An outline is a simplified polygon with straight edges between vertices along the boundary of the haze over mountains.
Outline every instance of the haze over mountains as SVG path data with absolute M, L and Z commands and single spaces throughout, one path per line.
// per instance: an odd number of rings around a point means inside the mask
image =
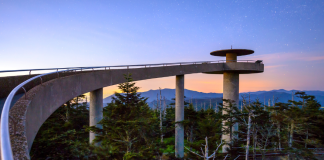
M 272 104 L 272 100 L 277 98 L 277 102 L 287 102 L 292 99 L 292 92 L 301 91 L 299 90 L 288 90 L 281 89 L 277 90 L 266 91 L 246 92 L 240 93 L 240 100 L 242 100 L 242 95 L 247 95 L 250 93 L 250 98 L 253 102 L 254 101 L 258 99 L 263 103 L 265 102 L 267 106 L 268 104 L 269 99 L 271 100 L 271 104 Z M 201 103 L 206 103 L 206 106 L 208 106 L 210 102 L 210 98 L 212 102 L 213 103 L 217 102 L 220 103 L 223 95 L 222 93 L 206 93 L 185 89 L 185 94 L 187 102 L 192 101 L 195 105 L 196 101 L 199 105 L 203 106 L 204 104 Z M 148 102 L 151 107 L 156 103 L 157 95 L 161 91 L 157 90 L 150 90 L 145 92 L 141 92 L 142 97 L 148 97 Z M 170 89 L 166 88 L 161 90 L 162 95 L 166 100 L 166 104 L 173 102 L 172 98 L 175 98 L 175 89 Z M 324 103 L 324 91 L 315 91 L 307 90 L 303 92 L 305 92 L 310 95 L 314 95 L 319 102 L 323 107 Z M 110 96 L 103 99 L 104 105 L 106 107 L 106 103 L 110 103 L 112 99 L 111 98 L 113 95 Z M 2 98 L 1 100 L 0 98 L 0 113 L 1 113 L 4 102 L 6 98 Z M 14 99 L 12 105 L 21 97 L 23 96 L 23 94 L 19 94 L 14 97 Z M 302 100 L 295 96 L 294 96 L 294 100 Z
M 242 100 L 242 96 L 250 94 L 250 99 L 253 101 L 259 99 L 263 104 L 264 100 L 267 105 L 270 98 L 271 102 L 271 104 L 273 99 L 277 99 L 277 102 L 287 102 L 292 99 L 292 92 L 296 92 L 301 90 L 290 90 L 278 89 L 280 90 L 262 91 L 250 92 L 246 92 L 240 93 L 240 100 Z M 217 98 L 221 99 L 223 95 L 222 93 L 206 93 L 185 89 L 185 92 L 186 100 L 195 99 L 206 99 Z M 161 93 L 160 92 L 159 90 L 150 90 L 145 92 L 141 92 L 142 97 L 148 97 L 148 101 L 149 103 L 157 100 L 157 94 Z M 307 91 L 302 91 L 309 95 L 314 95 L 316 98 L 320 103 L 322 106 L 324 103 L 324 91 L 309 91 L 305 90 Z M 171 101 L 175 96 L 175 89 L 170 89 L 166 88 L 161 90 L 162 98 L 164 96 L 167 101 Z M 110 98 L 114 95 L 112 95 L 103 99 L 104 103 L 110 103 L 112 99 Z M 295 96 L 294 96 L 294 100 L 302 100 Z

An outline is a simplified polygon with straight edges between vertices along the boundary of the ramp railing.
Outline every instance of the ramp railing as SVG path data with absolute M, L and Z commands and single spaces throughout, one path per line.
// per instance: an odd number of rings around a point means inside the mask
M 22 72 L 29 72 L 29 75 L 33 74 L 32 73 L 32 71 L 52 71 L 54 70 L 58 72 L 58 71 L 67 70 L 81 70 L 79 71 L 104 69 L 106 70 L 109 69 L 132 68 L 153 67 L 169 66 L 178 65 L 185 65 L 200 64 L 219 63 L 234 62 L 238 62 L 255 63 L 262 63 L 262 61 L 260 62 L 260 60 L 219 60 L 217 61 L 207 61 L 187 62 L 183 62 L 169 63 L 149 64 L 128 65 L 106 66 L 78 67 L 73 67 L 57 68 L 53 68 L 33 69 L 29 69 L 9 70 L 4 70 L 0 71 L 0 73 Z

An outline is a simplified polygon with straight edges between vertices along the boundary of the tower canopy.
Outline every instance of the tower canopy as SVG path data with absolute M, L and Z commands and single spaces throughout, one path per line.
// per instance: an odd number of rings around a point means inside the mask
M 210 55 L 217 56 L 221 56 L 225 57 L 227 53 L 236 53 L 237 56 L 242 56 L 252 54 L 254 53 L 254 50 L 244 49 L 227 49 L 225 50 L 217 50 L 210 53 Z

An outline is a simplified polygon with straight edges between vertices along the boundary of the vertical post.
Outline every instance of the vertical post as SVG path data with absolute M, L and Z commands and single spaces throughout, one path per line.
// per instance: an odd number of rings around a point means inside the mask
M 239 74 L 237 73 L 228 72 L 224 72 L 223 83 L 223 99 L 227 99 L 235 101 L 233 105 L 234 105 L 238 106 L 239 102 Z M 230 134 L 223 134 L 221 138 L 227 142 L 231 141 L 231 139 Z M 235 124 L 232 128 L 232 132 L 238 130 L 238 124 Z M 226 153 L 226 148 L 228 148 L 228 145 L 224 145 L 223 148 L 223 153 Z M 226 111 L 223 110 L 223 114 L 226 114 Z M 224 102 L 224 107 L 225 107 L 229 104 L 225 104 Z M 236 138 L 236 135 L 234 135 L 233 138 Z M 223 126 L 225 123 L 226 122 L 223 122 Z
M 177 75 L 176 78 L 176 85 L 175 112 L 175 121 L 178 122 L 185 120 L 184 119 L 184 75 Z M 183 158 L 184 156 L 184 128 L 182 124 L 178 123 L 176 123 L 175 128 L 175 156 L 178 158 Z
M 89 114 L 89 118 L 90 126 L 95 126 L 101 128 L 102 128 L 102 125 L 97 124 L 98 122 L 102 120 L 103 116 L 103 88 L 99 88 L 101 89 L 94 90 L 90 92 L 90 103 Z M 95 138 L 96 134 L 91 132 L 89 134 L 89 140 L 90 144 L 92 143 Z M 93 145 L 99 146 L 100 144 L 101 143 L 96 143 Z

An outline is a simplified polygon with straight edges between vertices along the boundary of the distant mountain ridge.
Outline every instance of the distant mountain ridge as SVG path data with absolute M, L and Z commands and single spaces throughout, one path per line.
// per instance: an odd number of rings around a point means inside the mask
M 197 98 L 201 99 L 216 98 L 220 98 L 224 95 L 221 93 L 207 93 L 195 91 L 194 91 L 186 89 L 184 93 L 187 98 Z M 160 94 L 160 90 L 151 90 L 144 92 L 140 92 L 142 97 L 148 97 L 148 102 L 151 102 L 157 99 L 157 95 Z M 161 89 L 162 98 L 163 97 L 165 97 L 165 99 L 170 100 L 173 98 L 175 98 L 175 89 L 171 89 L 165 88 L 167 89 Z M 111 95 L 111 96 L 104 98 L 104 103 L 110 103 L 112 99 L 110 98 L 114 95 Z
M 297 92 L 299 91 L 304 92 L 309 95 L 315 95 L 315 96 L 317 95 L 324 96 L 324 91 L 316 90 L 291 90 L 277 89 L 279 90 L 264 91 L 248 92 L 242 92 L 245 93 L 256 94 L 260 94 L 268 92 L 282 92 L 290 94 L 293 92 Z
M 260 102 L 268 105 L 270 99 L 272 105 L 273 98 L 274 99 L 278 98 L 276 102 L 287 102 L 292 99 L 292 92 L 301 91 L 302 91 L 309 95 L 314 95 L 321 105 L 324 106 L 324 91 L 314 90 L 291 90 L 277 89 L 279 90 L 264 91 L 248 92 L 244 92 L 240 93 L 240 102 L 242 99 L 242 95 L 248 95 L 250 92 L 250 99 L 253 101 L 259 99 Z M 223 95 L 222 93 L 207 93 L 189 90 L 185 88 L 185 92 L 186 100 L 188 101 L 192 99 L 193 99 L 194 104 L 198 100 L 198 104 L 201 103 L 206 103 L 206 106 L 209 102 L 209 99 L 217 99 L 217 102 L 220 102 L 220 98 L 221 100 Z M 140 92 L 143 97 L 148 97 L 148 102 L 150 106 L 153 106 L 154 102 L 157 98 L 157 94 L 159 94 L 160 90 L 151 90 L 144 92 Z M 162 96 L 165 97 L 167 102 L 173 102 L 172 100 L 175 96 L 175 89 L 170 89 L 166 88 L 161 90 Z M 110 103 L 112 99 L 111 98 L 113 95 L 110 96 L 103 99 L 104 105 L 105 107 L 106 103 Z M 15 105 L 13 104 L 24 94 L 18 94 L 14 96 L 13 102 L 11 106 Z M 0 114 L 1 112 L 6 98 L 2 98 L 1 100 L 0 98 Z M 298 101 L 302 100 L 294 96 L 294 100 Z
M 288 90 L 280 89 L 278 90 L 264 91 L 248 92 L 244 92 L 240 93 L 240 100 L 242 100 L 242 96 L 244 95 L 248 96 L 248 94 L 250 94 L 250 98 L 253 102 L 254 101 L 258 99 L 262 102 L 268 104 L 270 98 L 270 100 L 272 104 L 272 101 L 277 99 L 277 102 L 287 102 L 292 99 L 292 92 L 302 91 L 300 90 Z M 185 88 L 185 95 L 187 100 L 192 99 L 205 99 L 218 98 L 222 98 L 224 94 L 220 93 L 207 93 L 189 90 Z M 310 95 L 314 95 L 319 102 L 323 105 L 324 103 L 324 91 L 315 90 L 304 90 L 303 92 Z M 148 97 L 148 102 L 152 102 L 157 99 L 157 96 L 160 92 L 160 90 L 151 90 L 144 92 L 140 92 L 143 97 Z M 166 88 L 161 90 L 162 97 L 165 97 L 165 99 L 170 101 L 171 99 L 175 97 L 175 89 L 170 89 Z M 112 99 L 110 98 L 114 95 L 112 95 L 103 99 L 104 103 L 110 103 Z M 300 100 L 298 97 L 294 96 L 294 100 Z

